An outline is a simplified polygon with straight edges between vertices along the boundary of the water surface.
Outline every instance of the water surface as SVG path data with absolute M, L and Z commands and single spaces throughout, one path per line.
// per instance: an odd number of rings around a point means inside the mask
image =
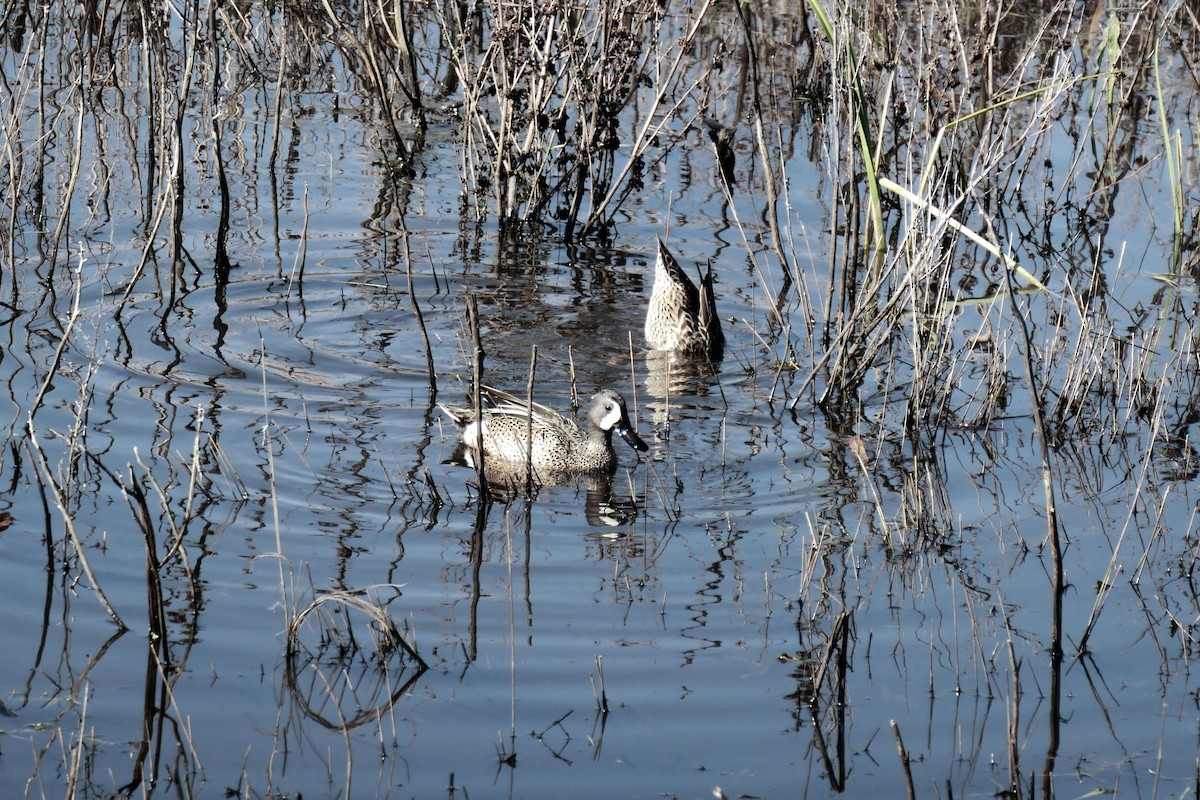
M 829 405 L 801 387 L 838 331 L 823 329 L 839 201 L 823 152 L 829 133 L 801 101 L 783 158 L 788 242 L 805 282 L 787 289 L 784 320 L 769 311 L 787 281 L 771 266 L 755 146 L 735 112 L 738 187 L 728 195 L 704 129 L 685 125 L 622 208 L 611 236 L 568 243 L 561 227 L 476 221 L 462 200 L 462 132 L 452 108 L 437 111 L 412 172 L 397 182 L 352 69 L 342 63 L 277 114 L 268 78 L 240 91 L 234 66 L 219 84 L 223 143 L 214 146 L 207 98 L 183 115 L 186 152 L 177 258 L 170 225 L 155 228 L 157 187 L 136 80 L 81 100 L 63 84 L 46 100 L 58 136 L 33 179 L 8 179 L 3 341 L 3 505 L 14 521 L 0 536 L 3 709 L 0 773 L 4 796 L 563 797 L 732 797 L 902 795 L 908 769 L 920 797 L 1047 791 L 1174 797 L 1196 791 L 1197 692 L 1189 674 L 1197 613 L 1189 368 L 1194 291 L 1181 271 L 1163 293 L 1170 232 L 1146 226 L 1171 210 L 1156 165 L 1128 177 L 1096 253 L 1046 201 L 1022 253 L 1071 241 L 1045 263 L 1047 291 L 1021 297 L 1039 350 L 1032 366 L 1052 397 L 1105 357 L 1088 342 L 1115 329 L 1154 363 L 1147 373 L 1178 413 L 1125 411 L 1118 431 L 1104 409 L 1080 412 L 1049 450 L 1065 582 L 1056 590 L 1039 438 L 1019 339 L 1007 300 L 961 304 L 950 329 L 964 355 L 944 378 L 962 421 L 986 409 L 985 424 L 940 427 L 932 437 L 906 436 L 904 413 L 918 351 L 935 346 L 914 327 L 891 332 L 898 357 L 871 362 L 854 397 Z M 477 300 L 487 382 L 520 393 L 534 364 L 538 400 L 567 412 L 603 386 L 622 391 L 650 452 L 640 457 L 618 442 L 622 464 L 609 487 L 569 484 L 485 503 L 470 471 L 448 463 L 456 433 L 435 403 L 463 403 L 474 365 L 466 298 Z M 728 344 L 719 369 L 670 372 L 640 342 L 658 235 L 689 269 L 712 260 Z M 1080 263 L 1105 276 L 1110 328 L 1067 323 Z M 1075 141 L 1044 151 L 1046 185 L 1082 181 Z M 20 96 L 26 42 L 10 41 L 4 60 L 8 103 Z M 1062 20 L 1081 72 L 1089 66 L 1085 21 Z M 213 147 L 221 147 L 228 186 L 228 231 L 222 231 Z M 133 78 L 147 65 L 132 49 L 117 63 Z M 37 140 L 32 116 L 9 136 L 27 146 Z M 378 620 L 388 619 L 412 651 L 387 643 Z M 959 243 L 954 256 L 972 274 L 980 254 Z M 78 187 L 68 194 L 75 142 L 83 144 Z M 1088 109 L 1066 106 L 1061 126 L 1084 125 Z M 1147 320 L 1166 320 L 1170 336 L 1142 337 Z M 999 344 L 991 349 L 967 343 L 990 325 Z M 1065 661 L 1054 658 L 1058 600 Z M 291 643 L 288 627 L 317 599 Z M 277 132 L 286 155 L 270 164 Z

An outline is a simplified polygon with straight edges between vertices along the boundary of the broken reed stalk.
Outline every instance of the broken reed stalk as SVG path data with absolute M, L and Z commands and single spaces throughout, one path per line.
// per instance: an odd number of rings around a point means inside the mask
M 269 150 L 268 162 L 272 186 L 275 186 L 279 147 L 283 122 L 283 97 L 287 62 L 286 57 L 289 46 L 289 6 L 281 5 L 278 9 L 279 18 L 278 33 L 278 64 L 275 76 L 275 89 L 273 99 L 271 144 Z
M 164 589 L 163 574 L 168 569 L 181 571 L 192 585 L 192 591 L 196 593 L 196 575 L 189 563 L 183 541 L 192 516 L 193 503 L 200 476 L 200 459 L 204 411 L 202 407 L 197 412 L 198 419 L 191 458 L 187 468 L 188 479 L 181 519 L 176 520 L 171 510 L 172 504 L 167 488 L 156 479 L 150 467 L 143 462 L 135 449 L 135 458 L 144 478 L 139 479 L 132 464 L 128 464 L 128 481 L 107 467 L 95 453 L 86 454 L 91 463 L 119 487 L 128 504 L 135 524 L 142 534 L 145 551 L 145 577 L 149 628 L 143 736 L 139 743 L 130 788 L 141 784 L 144 761 L 151 746 L 153 721 L 167 705 L 175 706 L 171 677 L 183 674 L 192 640 L 178 659 L 170 648 L 167 607 L 168 592 Z M 170 537 L 160 556 L 156 523 L 142 482 L 154 488 L 162 514 L 169 526 Z M 189 744 L 185 759 L 198 764 L 199 760 L 193 744 Z
M 526 399 L 528 410 L 526 418 L 526 465 L 525 488 L 527 497 L 532 497 L 534 488 L 533 455 L 533 400 L 538 351 L 537 344 L 531 346 L 530 364 L 526 389 Z
M 902 526 L 892 526 L 888 523 L 882 499 L 876 486 L 874 478 L 867 463 L 865 447 L 859 437 L 851 437 L 848 447 L 861 471 L 864 481 L 874 500 L 876 514 L 889 547 L 893 552 L 899 554 L 908 548 L 908 542 L 903 540 L 903 534 L 899 532 Z M 892 532 L 894 527 L 898 532 L 894 539 Z M 899 547 L 896 543 L 899 538 Z
M 74 92 L 79 103 L 77 116 L 75 120 L 74 135 L 75 140 L 72 152 L 72 159 L 68 174 L 68 178 L 59 201 L 63 210 L 59 217 L 51 238 L 50 258 L 52 265 L 61 248 L 62 238 L 71 220 L 70 210 L 83 158 L 83 150 L 84 120 L 87 113 L 87 106 L 85 102 L 86 90 L 84 84 L 85 78 L 83 70 L 79 70 L 77 85 Z
M 431 407 L 436 403 L 437 393 L 437 383 L 434 358 L 425 320 L 415 291 L 413 279 L 410 241 L 410 237 L 401 216 L 402 234 L 400 238 L 406 269 L 407 287 L 411 305 L 418 324 L 424 346 L 427 365 L 427 379 L 429 384 L 430 394 L 429 402 Z
M 273 422 L 271 416 L 271 403 L 267 380 L 267 363 L 268 353 L 265 343 L 265 339 L 260 336 L 260 366 L 261 390 L 263 399 L 262 434 L 262 448 L 267 462 L 266 471 L 268 482 L 271 523 L 275 537 L 275 556 L 278 562 L 279 576 L 279 589 L 285 617 L 289 622 L 294 619 L 297 611 L 295 594 L 289 593 L 284 561 L 278 491 L 274 463 L 274 449 L 271 437 Z
M 184 261 L 183 229 L 187 192 L 184 147 L 187 141 L 186 124 L 190 110 L 191 88 L 195 73 L 195 54 L 201 50 L 199 46 L 201 26 L 199 19 L 198 0 L 181 4 L 183 29 L 187 32 L 188 39 L 184 48 L 186 56 L 182 71 L 182 78 L 177 95 L 173 99 L 175 103 L 171 144 L 172 155 L 170 191 L 164 195 L 171 197 L 171 242 L 170 255 L 173 262 L 178 264 Z M 163 101 L 168 100 L 168 87 L 163 83 Z M 171 270 L 172 280 L 175 281 L 176 270 Z M 211 78 L 216 84 L 216 76 Z
M 638 409 L 637 382 L 637 371 L 636 352 L 633 340 L 633 335 L 632 331 L 627 331 L 627 351 L 629 356 L 631 396 L 631 402 L 634 410 L 634 414 L 633 418 L 636 424 Z
M 787 259 L 780 241 L 776 258 L 786 259 L 781 262 L 784 273 L 783 286 L 777 291 L 774 287 L 769 270 L 765 268 L 754 244 L 758 236 L 756 232 L 748 231 L 739 213 L 731 188 L 722 179 L 721 187 L 726 199 L 728 213 L 741 238 L 746 250 L 747 257 L 753 266 L 755 276 L 766 300 L 768 317 L 775 324 L 771 326 L 772 333 L 779 331 L 784 341 L 788 341 L 787 331 L 788 327 L 783 307 L 784 293 L 794 280 L 801 289 L 797 294 L 804 310 L 804 318 L 811 318 L 810 299 L 805 284 L 791 276 L 792 271 L 799 275 L 799 271 L 794 259 Z M 763 162 L 763 175 L 772 176 L 770 162 Z M 747 322 L 753 334 L 762 341 L 762 335 Z M 763 149 L 760 154 L 761 159 L 769 159 L 769 152 Z M 763 339 L 764 347 L 771 348 Z M 765 141 L 761 147 L 766 148 Z
M 483 404 L 482 393 L 485 353 L 481 338 L 477 299 L 474 293 L 468 293 L 467 302 L 468 324 L 473 345 L 472 363 L 473 367 L 472 401 L 476 421 L 482 419 Z M 475 458 L 476 475 L 480 491 L 480 507 L 477 512 L 477 530 L 482 530 L 482 522 L 486 517 L 486 510 L 488 493 L 483 442 L 483 424 L 476 425 Z
M 150 706 L 161 704 L 161 700 L 157 697 L 159 688 L 164 692 L 168 691 L 167 676 L 177 672 L 172 666 L 172 658 L 169 641 L 165 595 L 162 579 L 163 560 L 159 556 L 155 528 L 146 495 L 134 474 L 132 465 L 128 465 L 129 481 L 123 488 L 127 490 L 126 497 L 138 528 L 142 531 L 145 553 L 145 582 L 149 628 L 147 640 L 149 658 L 146 677 L 147 721 L 156 713 Z M 134 772 L 130 787 L 140 784 L 143 776 L 141 765 L 150 745 L 150 725 L 144 727 L 137 754 L 137 768 Z
M 70 749 L 70 764 L 67 774 L 67 782 L 65 788 L 64 797 L 75 797 L 81 778 L 82 766 L 85 761 L 85 735 L 90 695 L 90 682 L 84 682 L 82 688 L 81 708 L 78 729 L 78 739 Z
M 87 558 L 86 550 L 78 534 L 64 494 L 54 477 L 30 419 L 27 425 L 27 433 L 26 448 L 38 467 L 37 473 L 39 485 L 44 489 L 49 488 L 55 505 L 62 518 L 65 530 L 85 575 L 92 589 L 102 606 L 120 630 L 125 631 L 128 627 L 109 601 L 93 571 Z
M 915 789 L 913 783 L 911 768 L 911 759 L 904 745 L 898 724 L 894 719 L 889 722 L 897 744 L 900 759 L 903 767 L 905 779 L 906 793 L 908 800 L 915 800 Z
M 818 702 L 820 688 L 823 683 L 833 656 L 836 650 L 839 664 L 844 664 L 846 659 L 846 648 L 848 644 L 849 625 L 850 613 L 844 610 L 839 613 L 829 637 L 821 660 L 813 674 L 812 681 L 813 690 L 810 702 L 814 707 Z
M 306 182 L 303 189 L 302 198 L 303 219 L 298 246 L 294 259 L 291 272 L 288 279 L 288 287 L 287 296 L 290 297 L 292 286 L 296 285 L 298 297 L 303 298 L 303 281 L 305 269 L 307 252 L 307 241 L 310 217 L 308 203 L 308 186 Z
M 218 184 L 218 223 L 214 246 L 214 259 L 217 276 L 228 276 L 231 266 L 228 250 L 231 210 L 231 198 L 228 178 L 225 166 L 222 120 L 225 116 L 219 112 L 222 86 L 219 78 L 222 74 L 222 48 L 218 39 L 218 1 L 210 0 L 208 18 L 208 31 L 210 39 L 210 70 L 212 75 L 210 124 L 212 139 L 211 151 Z M 307 226 L 307 190 L 305 204 L 305 231 L 301 239 L 301 252 L 305 249 Z M 177 280 L 171 282 L 171 306 L 174 306 Z M 303 261 L 301 261 L 301 277 L 303 272 Z M 218 282 L 228 278 L 217 277 Z
M 193 466 L 189 469 L 188 496 L 181 518 L 178 522 L 171 512 L 171 502 L 168 490 L 155 477 L 150 467 L 142 461 L 139 453 L 135 450 L 135 459 L 143 472 L 144 478 L 154 489 L 171 534 L 171 541 L 162 555 L 156 557 L 159 567 L 173 560 L 178 556 L 183 570 L 190 580 L 194 580 L 182 542 L 191 519 L 191 500 L 194 496 L 195 486 L 198 479 L 199 434 L 196 438 L 196 449 L 193 453 Z M 136 481 L 131 464 L 129 466 L 131 485 L 127 487 L 118 482 L 124 492 L 137 500 L 137 508 L 131 503 L 131 508 L 140 528 L 153 541 L 154 527 L 144 492 L 140 485 L 132 486 Z
M 570 385 L 571 407 L 573 413 L 577 412 L 579 407 L 579 399 L 577 379 L 573 357 L 573 348 L 569 343 L 567 347 L 568 369 L 568 374 Z
M 204 405 L 198 403 L 196 410 L 195 428 L 193 446 L 189 468 L 188 490 L 183 510 L 183 521 L 181 526 L 176 527 L 171 519 L 175 534 L 176 547 L 180 545 L 192 516 L 197 489 L 199 485 L 199 477 L 201 473 L 201 447 L 206 416 L 206 409 Z M 165 505 L 166 499 L 160 489 L 160 495 Z
M 606 693 L 603 669 L 603 655 L 595 655 L 596 672 L 589 675 L 596 701 L 597 708 L 603 715 L 607 715 L 609 711 L 609 706 Z
M 34 418 L 44 401 L 45 397 L 58 373 L 66 347 L 81 314 L 82 272 L 85 261 L 81 250 L 74 276 L 73 291 L 65 326 L 57 344 L 48 369 L 27 415 L 27 428 L 32 436 Z
M 1008 705 L 1007 753 L 1010 789 L 1019 785 L 1020 779 L 1020 702 L 1021 698 L 1020 663 L 1016 656 L 1011 637 L 1006 641 L 1011 677 L 1011 701 Z M 1005 619 L 1005 628 L 1009 629 L 1009 621 L 1006 614 Z M 1020 797 L 1019 792 L 1013 795 Z

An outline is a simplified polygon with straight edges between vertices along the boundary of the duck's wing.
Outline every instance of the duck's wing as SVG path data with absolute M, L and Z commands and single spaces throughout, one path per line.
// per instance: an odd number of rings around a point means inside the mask
M 528 406 L 514 396 L 492 387 L 481 386 L 480 407 L 477 412 L 472 406 L 455 406 L 438 402 L 437 407 L 458 425 L 464 427 L 480 417 L 498 414 L 505 415 L 528 416 L 529 412 Z
M 438 403 L 437 408 L 447 415 L 455 425 L 461 429 L 475 419 L 475 414 L 472 409 L 452 406 L 447 405 L 443 403 Z
M 538 403 L 530 403 L 526 399 L 493 387 L 481 386 L 481 393 L 488 414 L 527 418 L 531 416 L 535 425 L 558 428 L 569 431 L 575 429 L 575 425 L 554 409 Z

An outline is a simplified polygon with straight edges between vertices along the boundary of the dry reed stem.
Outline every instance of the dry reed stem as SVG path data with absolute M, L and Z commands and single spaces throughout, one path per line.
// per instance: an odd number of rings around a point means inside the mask
M 902 765 L 905 781 L 906 795 L 909 800 L 915 800 L 915 789 L 913 783 L 911 769 L 911 759 L 904 745 L 901 733 L 897 722 L 893 719 L 890 724 L 898 750 L 899 757 Z
M 473 369 L 472 392 L 474 414 L 476 419 L 482 419 L 483 405 L 482 399 L 485 351 L 482 344 L 477 299 L 473 293 L 469 293 L 467 299 L 468 324 L 473 345 L 472 365 Z M 486 518 L 490 497 L 486 472 L 486 462 L 483 444 L 483 435 L 484 425 L 476 425 L 475 457 L 476 475 L 480 493 L 479 507 L 477 511 L 477 530 L 481 531 Z
M 596 708 L 601 714 L 607 716 L 609 709 L 608 699 L 606 692 L 603 668 L 603 655 L 596 655 L 594 660 L 596 668 L 594 673 L 589 673 L 589 679 L 591 683 L 596 703 Z
M 429 388 L 429 402 L 431 406 L 436 403 L 437 393 L 437 382 L 435 364 L 433 352 L 424 317 L 414 288 L 410 247 L 410 237 L 406 229 L 401 237 L 402 249 L 406 272 L 407 288 L 411 304 L 419 329 L 425 351 L 427 370 L 427 377 Z
M 538 349 L 536 344 L 531 346 L 530 361 L 526 389 L 526 402 L 529 412 L 526 416 L 526 465 L 525 490 L 527 499 L 533 497 L 535 485 L 534 480 L 533 457 L 533 412 L 534 404 L 533 400 L 537 362 Z
M 37 394 L 26 415 L 26 435 L 25 448 L 36 464 L 39 483 L 43 488 L 49 488 L 55 505 L 63 521 L 64 527 L 80 565 L 98 600 L 121 631 L 128 627 L 109 601 L 88 560 L 86 550 L 78 534 L 66 494 L 67 484 L 56 479 L 38 437 L 35 419 L 54 380 L 59 374 L 64 352 L 70 341 L 81 314 L 82 271 L 84 260 L 81 252 L 74 276 L 74 287 L 66 322 L 45 376 L 39 387 Z M 85 401 L 76 410 L 76 427 L 80 428 L 82 419 L 88 407 Z

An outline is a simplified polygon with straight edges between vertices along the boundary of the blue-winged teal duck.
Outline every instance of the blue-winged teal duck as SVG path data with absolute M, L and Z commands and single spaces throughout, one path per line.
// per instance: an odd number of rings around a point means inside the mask
M 635 431 L 629 419 L 624 398 L 612 390 L 601 390 L 592 398 L 588 414 L 588 428 L 586 432 L 554 410 L 490 387 L 481 387 L 482 408 L 478 417 L 472 409 L 438 405 L 460 428 L 461 452 L 456 451 L 467 465 L 475 466 L 474 456 L 481 435 L 485 468 L 523 480 L 526 470 L 527 456 L 531 451 L 533 477 L 544 483 L 558 482 L 565 476 L 584 474 L 611 473 L 617 468 L 617 458 L 611 441 L 614 431 L 640 452 L 649 448 Z M 533 441 L 530 449 L 527 437 L 531 425 Z
M 659 239 L 654 283 L 645 324 L 645 337 L 649 348 L 657 350 L 667 350 L 719 359 L 723 350 L 724 340 L 716 310 L 711 263 L 706 273 L 700 276 L 700 289 L 695 285 L 668 250 L 665 244 Z

